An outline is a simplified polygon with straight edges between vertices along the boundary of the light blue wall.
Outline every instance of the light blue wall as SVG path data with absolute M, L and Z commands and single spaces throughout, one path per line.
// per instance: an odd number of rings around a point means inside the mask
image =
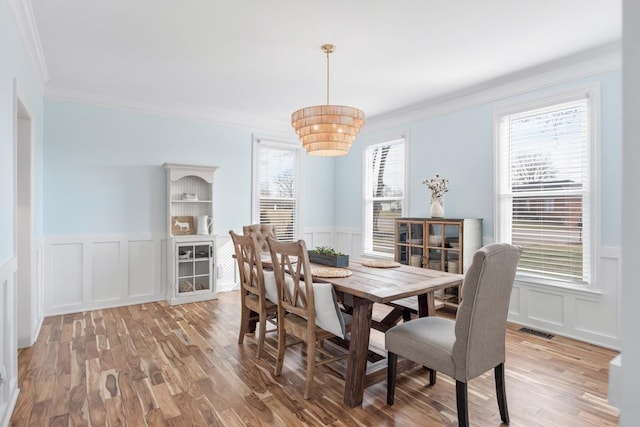
M 384 136 L 394 137 L 406 131 L 410 142 L 407 216 L 427 216 L 430 193 L 421 183 L 422 179 L 431 177 L 437 173 L 450 180 L 449 192 L 445 194 L 445 209 L 447 218 L 484 218 L 484 237 L 494 238 L 494 156 L 493 111 L 496 106 L 505 103 L 537 98 L 554 93 L 599 83 L 601 89 L 600 168 L 598 172 L 601 195 L 600 215 L 601 221 L 601 237 L 603 246 L 619 247 L 621 239 L 620 225 L 621 211 L 621 129 L 622 123 L 621 114 L 622 96 L 620 71 L 615 71 L 594 76 L 468 108 L 427 118 L 404 126 L 368 133 L 365 125 L 350 155 L 337 161 L 336 180 L 342 184 L 336 187 L 336 227 L 362 228 L 362 147 L 368 141 L 377 141 Z
M 0 265 L 14 256 L 14 212 L 15 206 L 14 183 L 14 135 L 15 131 L 14 114 L 14 78 L 17 93 L 31 116 L 33 127 L 32 132 L 34 165 L 33 210 L 34 217 L 33 232 L 34 239 L 42 238 L 42 125 L 43 119 L 42 92 L 30 60 L 22 44 L 7 1 L 0 1 L 0 194 Z
M 164 162 L 219 166 L 214 176 L 214 229 L 217 234 L 226 234 L 229 229 L 238 230 L 251 220 L 252 129 L 96 106 L 73 102 L 47 99 L 45 103 L 45 140 L 44 163 L 45 195 L 45 235 L 110 233 L 165 232 L 166 198 L 165 173 L 162 166 Z M 312 158 L 303 154 L 303 217 L 305 226 L 332 226 L 334 217 L 333 190 L 333 160 Z M 258 132 L 258 136 L 284 138 L 295 141 L 293 132 L 289 135 L 265 135 Z

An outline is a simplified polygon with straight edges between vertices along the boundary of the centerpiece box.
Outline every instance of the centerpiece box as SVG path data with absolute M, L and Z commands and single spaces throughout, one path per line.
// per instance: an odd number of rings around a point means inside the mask
M 349 264 L 349 256 L 335 251 L 331 248 L 322 247 L 312 250 L 308 250 L 309 262 L 335 267 L 347 267 Z

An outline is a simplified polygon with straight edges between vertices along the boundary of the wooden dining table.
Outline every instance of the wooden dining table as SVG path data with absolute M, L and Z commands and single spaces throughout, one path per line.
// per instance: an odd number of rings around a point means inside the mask
M 345 379 L 344 403 L 350 407 L 355 407 L 362 404 L 365 387 L 386 378 L 386 363 L 378 363 L 377 369 L 367 369 L 369 349 L 370 332 L 373 326 L 382 330 L 391 326 L 396 319 L 386 322 L 372 322 L 373 303 L 392 304 L 409 297 L 417 297 L 417 312 L 420 317 L 435 315 L 436 308 L 434 292 L 462 284 L 463 275 L 404 265 L 391 268 L 381 268 L 365 266 L 362 259 L 351 259 L 348 267 L 343 267 L 351 272 L 351 276 L 334 278 L 318 278 L 314 277 L 314 281 L 321 281 L 331 283 L 343 304 L 351 311 L 352 319 Z

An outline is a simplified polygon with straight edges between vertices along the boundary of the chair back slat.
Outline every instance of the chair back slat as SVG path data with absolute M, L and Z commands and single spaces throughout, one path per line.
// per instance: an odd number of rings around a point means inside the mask
M 279 242 L 272 238 L 268 238 L 268 244 L 270 248 L 274 272 L 278 288 L 278 303 L 285 310 L 307 319 L 311 324 L 315 324 L 315 312 L 312 277 L 306 246 L 303 240 L 292 242 Z
M 255 236 L 251 235 L 239 235 L 232 231 L 230 231 L 238 264 L 241 288 L 244 292 L 255 295 L 262 299 L 265 298 L 264 277 L 262 273 L 263 269 L 257 242 Z

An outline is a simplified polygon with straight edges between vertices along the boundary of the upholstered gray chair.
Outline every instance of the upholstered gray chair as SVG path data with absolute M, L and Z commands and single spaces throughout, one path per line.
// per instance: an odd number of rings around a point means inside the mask
M 521 248 L 509 244 L 499 243 L 480 248 L 474 255 L 472 264 L 466 273 L 462 287 L 462 302 L 458 308 L 455 321 L 439 317 L 424 317 L 406 322 L 389 329 L 385 334 L 385 346 L 388 351 L 388 375 L 387 404 L 393 405 L 398 356 L 412 360 L 428 368 L 431 386 L 436 382 L 436 370 L 456 379 L 456 395 L 459 426 L 468 426 L 467 382 L 494 368 L 498 404 L 502 421 L 508 425 L 509 421 L 504 380 L 505 340 L 507 313 L 517 265 L 521 254 Z
M 277 239 L 275 226 L 272 224 L 254 224 L 250 225 L 243 226 L 243 235 L 255 235 L 258 244 L 261 252 L 269 252 L 269 248 L 267 242 L 267 238 L 270 237 Z

